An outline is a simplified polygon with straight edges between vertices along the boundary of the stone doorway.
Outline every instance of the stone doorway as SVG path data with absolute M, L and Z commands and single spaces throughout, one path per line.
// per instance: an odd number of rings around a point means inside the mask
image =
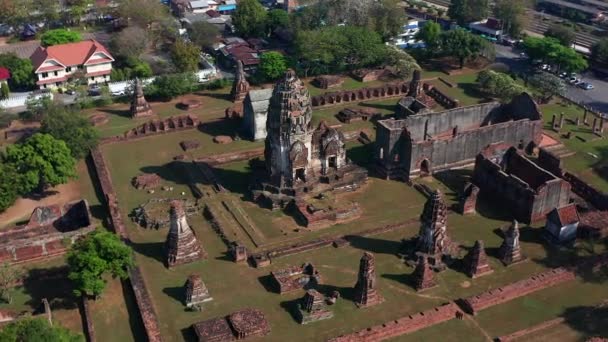
M 430 175 L 430 164 L 428 160 L 426 159 L 425 159 L 421 162 L 420 167 L 420 177 L 426 177 Z
M 297 168 L 295 174 L 295 180 L 298 181 L 305 181 L 305 169 L 303 168 Z
M 328 167 L 331 168 L 337 168 L 337 158 L 334 156 L 328 158 Z

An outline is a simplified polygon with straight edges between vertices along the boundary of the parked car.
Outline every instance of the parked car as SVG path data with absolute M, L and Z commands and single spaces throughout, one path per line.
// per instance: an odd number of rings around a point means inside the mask
M 578 81 L 581 81 L 576 77 L 570 77 L 568 81 L 569 84 L 574 84 Z
M 98 85 L 91 85 L 89 88 L 88 92 L 90 96 L 97 96 L 101 95 L 101 87 Z
M 71 95 L 75 95 L 76 93 L 77 92 L 73 89 L 67 89 L 65 92 L 65 94 Z
M 582 82 L 578 84 L 579 87 L 585 90 L 589 90 L 594 89 L 594 86 L 590 83 L 586 82 Z
M 559 74 L 559 77 L 561 78 L 565 78 L 569 75 L 565 72 L 563 72 Z

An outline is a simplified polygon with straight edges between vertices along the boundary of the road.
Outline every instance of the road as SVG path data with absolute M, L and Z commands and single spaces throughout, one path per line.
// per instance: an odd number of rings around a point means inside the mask
M 574 101 L 593 108 L 597 111 L 604 113 L 608 113 L 608 82 L 606 78 L 600 77 L 589 71 L 583 73 L 579 76 L 582 80 L 593 84 L 595 88 L 591 90 L 586 90 L 567 84 L 566 97 Z M 513 71 L 517 73 L 525 73 L 528 69 L 528 60 L 520 58 L 519 51 L 511 47 L 500 45 L 496 45 L 496 62 L 506 64 Z

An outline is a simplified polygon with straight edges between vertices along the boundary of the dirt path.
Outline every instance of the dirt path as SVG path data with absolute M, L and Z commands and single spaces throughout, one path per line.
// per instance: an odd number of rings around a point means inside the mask
M 61 204 L 79 199 L 81 196 L 78 180 L 74 180 L 66 184 L 60 185 L 49 190 L 55 193 L 41 199 L 37 199 L 21 198 L 16 201 L 14 205 L 9 208 L 0 215 L 0 228 L 4 228 L 22 220 L 28 219 L 33 210 L 37 207 L 60 203 Z

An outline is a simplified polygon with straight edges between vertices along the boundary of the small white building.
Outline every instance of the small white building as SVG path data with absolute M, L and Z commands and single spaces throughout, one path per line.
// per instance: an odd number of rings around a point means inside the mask
M 420 28 L 424 25 L 424 21 L 420 21 L 415 19 L 410 19 L 402 28 L 402 32 L 398 36 L 393 39 L 392 44 L 402 49 L 410 47 L 416 47 L 424 45 L 422 42 L 415 39 L 416 34 L 419 32 Z
M 110 81 L 110 76 L 114 59 L 104 46 L 95 40 L 87 40 L 81 42 L 64 44 L 47 47 L 40 47 L 34 52 L 30 58 L 32 62 L 37 79 L 36 83 L 40 89 L 55 88 L 64 86 L 72 74 L 78 71 L 82 71 L 87 80 L 88 84 L 104 83 Z
M 573 203 L 560 208 L 556 208 L 547 214 L 547 219 L 545 229 L 550 236 L 552 240 L 562 243 L 576 239 L 578 226 L 579 226 L 580 220 L 575 204 Z

